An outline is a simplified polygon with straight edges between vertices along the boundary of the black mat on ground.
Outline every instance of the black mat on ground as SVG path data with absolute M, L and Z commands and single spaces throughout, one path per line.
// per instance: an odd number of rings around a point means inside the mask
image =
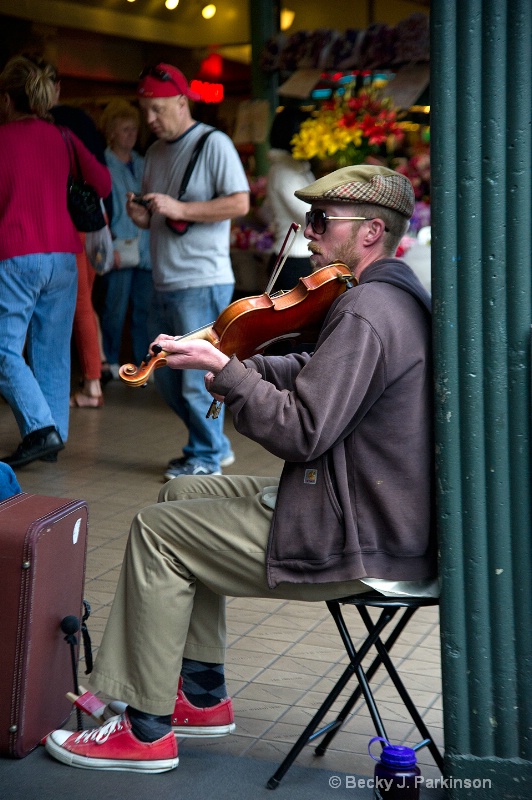
M 154 775 L 145 775 L 126 772 L 103 772 L 68 767 L 50 758 L 41 746 L 35 751 L 21 760 L 0 758 L 0 800 L 58 800 L 65 797 L 74 800 L 106 800 L 110 798 L 130 798 L 134 800 L 223 800 L 337 800 L 349 797 L 358 800 L 373 800 L 373 789 L 367 786 L 367 777 L 332 772 L 321 768 L 303 768 L 294 764 L 275 790 L 266 789 L 266 782 L 278 766 L 274 763 L 243 756 L 239 757 L 189 752 L 183 754 L 177 769 L 170 772 Z M 421 788 L 422 800 L 444 800 L 444 791 L 438 788 Z

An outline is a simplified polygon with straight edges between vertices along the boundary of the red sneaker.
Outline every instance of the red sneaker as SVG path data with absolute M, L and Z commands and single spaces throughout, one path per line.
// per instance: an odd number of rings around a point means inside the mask
M 56 730 L 48 735 L 45 742 L 45 747 L 49 754 L 63 763 L 76 767 L 90 769 L 158 773 L 170 770 L 178 766 L 177 744 L 173 733 L 169 733 L 152 743 L 141 742 L 133 735 L 127 712 L 122 715 L 113 717 L 100 727 L 76 733 L 65 730 Z
M 231 698 L 226 698 L 214 706 L 205 708 L 200 708 L 191 704 L 179 687 L 177 697 L 171 721 L 173 731 L 176 736 L 196 737 L 220 737 L 231 733 L 236 729 Z
M 211 738 L 220 737 L 231 733 L 236 729 L 231 698 L 227 698 L 214 706 L 206 708 L 199 708 L 190 703 L 181 690 L 182 680 L 180 677 L 175 705 L 171 720 L 174 736 L 184 736 L 192 738 Z M 116 700 L 110 702 L 105 708 L 103 713 L 104 719 L 109 719 L 112 715 L 123 714 L 127 708 L 127 704 Z

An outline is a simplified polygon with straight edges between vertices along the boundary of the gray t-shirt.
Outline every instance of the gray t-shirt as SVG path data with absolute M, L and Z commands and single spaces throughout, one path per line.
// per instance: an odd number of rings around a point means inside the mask
M 208 223 L 194 223 L 183 236 L 179 236 L 166 225 L 164 216 L 156 214 L 151 218 L 150 233 L 152 269 L 155 289 L 159 291 L 172 291 L 196 287 L 235 283 L 229 252 L 230 220 Z M 230 138 L 221 131 L 216 131 L 207 138 L 190 179 L 183 201 L 204 201 L 238 192 L 249 192 L 249 184 L 237 152 Z M 166 194 L 174 198 L 178 196 L 183 176 L 197 141 L 210 127 L 202 123 L 197 123 L 174 142 L 158 140 L 147 150 L 143 180 L 143 193 L 153 192 Z

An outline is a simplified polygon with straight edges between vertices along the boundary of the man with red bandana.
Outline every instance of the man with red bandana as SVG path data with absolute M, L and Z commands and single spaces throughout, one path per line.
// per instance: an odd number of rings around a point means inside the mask
M 149 228 L 154 295 L 149 327 L 153 339 L 161 330 L 181 335 L 211 324 L 233 299 L 234 279 L 230 257 L 230 219 L 246 214 L 249 208 L 249 185 L 237 151 L 228 136 L 192 118 L 189 103 L 200 99 L 198 94 L 191 90 L 183 74 L 171 65 L 162 63 L 143 71 L 138 88 L 139 104 L 150 129 L 158 139 L 146 152 L 141 205 L 128 195 L 127 212 L 140 228 Z M 196 370 L 185 373 L 157 370 L 154 381 L 165 400 L 188 428 L 188 440 L 181 455 L 170 460 L 165 471 L 166 480 L 182 475 L 220 474 L 220 470 L 234 461 L 230 443 L 223 431 L 223 411 L 217 420 L 206 419 L 206 412 L 211 400 L 204 386 L 203 372 Z M 184 195 L 178 199 L 185 171 L 197 144 L 209 131 Z M 175 222 L 182 223 L 183 234 L 176 232 Z

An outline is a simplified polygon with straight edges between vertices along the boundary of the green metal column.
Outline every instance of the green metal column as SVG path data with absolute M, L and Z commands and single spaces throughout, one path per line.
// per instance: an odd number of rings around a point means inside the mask
M 277 105 L 277 78 L 276 73 L 264 73 L 261 68 L 260 58 L 266 41 L 279 32 L 279 0 L 249 0 L 250 29 L 252 50 L 252 93 L 253 99 L 267 99 L 270 105 L 270 117 L 272 117 Z M 267 173 L 269 164 L 266 156 L 269 146 L 267 141 L 255 146 L 256 170 L 257 175 L 263 175 Z
M 431 90 L 432 236 L 437 458 L 437 490 L 442 586 L 441 615 L 446 774 L 449 798 L 530 798 L 532 783 L 532 636 L 531 425 L 530 370 L 532 243 L 532 3 L 528 0 L 433 0 L 431 7 Z

